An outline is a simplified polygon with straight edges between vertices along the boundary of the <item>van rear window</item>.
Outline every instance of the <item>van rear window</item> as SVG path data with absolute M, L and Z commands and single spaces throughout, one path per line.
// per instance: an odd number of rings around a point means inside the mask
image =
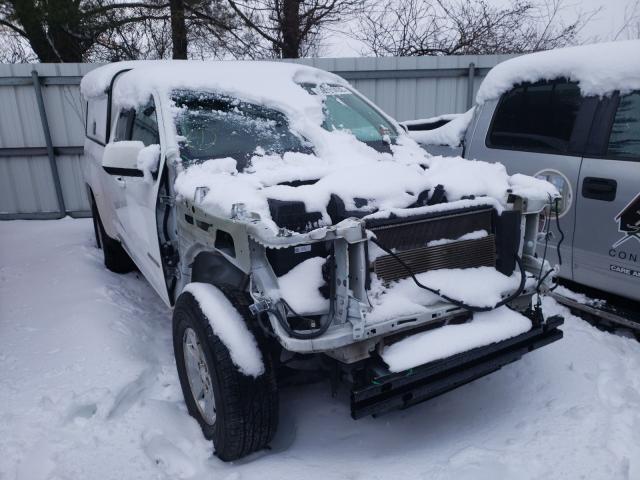
M 563 80 L 520 85 L 503 95 L 496 109 L 488 138 L 488 147 L 562 154 L 569 154 L 569 144 L 578 112 L 582 102 L 582 97 L 577 84 Z

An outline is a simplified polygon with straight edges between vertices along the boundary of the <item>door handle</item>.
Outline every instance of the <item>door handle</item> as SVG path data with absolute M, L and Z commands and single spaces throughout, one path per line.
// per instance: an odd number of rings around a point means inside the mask
M 617 188 L 617 180 L 612 179 L 593 177 L 585 177 L 582 186 L 582 197 L 604 201 L 614 201 L 616 196 Z
M 115 177 L 115 180 L 116 184 L 122 188 L 124 188 L 126 187 L 126 183 L 124 178 L 122 177 Z

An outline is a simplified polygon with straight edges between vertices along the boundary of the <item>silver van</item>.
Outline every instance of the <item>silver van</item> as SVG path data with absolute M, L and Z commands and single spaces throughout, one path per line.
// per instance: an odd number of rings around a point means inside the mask
M 640 65 L 640 41 L 566 49 L 566 61 L 561 68 L 563 51 L 546 52 L 518 57 L 503 64 L 500 80 L 530 78 L 530 81 L 515 81 L 493 99 L 486 93 L 499 83 L 491 73 L 484 81 L 493 83 L 478 92 L 478 102 L 468 117 L 466 129 L 453 128 L 448 125 L 462 120 L 463 115 L 447 122 L 414 121 L 404 124 L 409 133 L 434 155 L 461 154 L 466 158 L 502 163 L 511 174 L 518 172 L 546 179 L 555 185 L 564 197 L 558 208 L 560 231 L 553 215 L 547 215 L 540 225 L 540 232 L 550 230 L 547 257 L 553 263 L 561 263 L 559 277 L 571 282 L 636 301 L 640 301 L 640 88 L 640 68 L 624 65 L 628 86 L 622 90 L 612 81 L 609 92 L 606 85 L 600 86 L 599 95 L 588 94 L 580 81 L 583 77 L 593 84 L 596 77 L 610 75 L 617 83 L 624 74 L 615 75 L 616 61 Z M 589 76 L 583 72 L 587 68 L 576 63 L 582 70 L 574 73 L 569 67 L 576 56 L 588 57 L 588 48 L 611 49 L 609 65 L 600 66 L 595 61 Z M 620 323 L 637 315 L 637 304 L 631 303 L 631 311 L 610 320 Z M 619 53 L 620 46 L 636 53 L 635 60 Z M 564 303 L 584 309 L 589 307 L 573 299 Z M 446 133 L 462 132 L 458 144 Z M 538 69 L 544 78 L 536 79 L 533 69 Z M 639 71 L 634 76 L 628 75 L 631 67 Z M 638 328 L 638 324 L 634 322 L 626 326 Z M 555 68 L 559 75 L 549 75 Z M 518 65 L 506 65 L 516 60 Z

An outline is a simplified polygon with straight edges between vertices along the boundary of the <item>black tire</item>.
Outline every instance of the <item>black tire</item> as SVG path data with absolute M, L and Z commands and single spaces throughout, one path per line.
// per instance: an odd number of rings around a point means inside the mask
M 103 225 L 94 199 L 92 199 L 91 206 L 94 228 L 94 232 L 96 236 L 96 245 L 103 250 L 104 260 L 105 267 L 109 270 L 116 273 L 129 273 L 137 268 L 118 240 L 111 238 L 106 232 Z
M 278 423 L 278 392 L 273 361 L 259 336 L 259 332 L 252 330 L 259 344 L 263 359 L 265 372 L 256 378 L 243 374 L 233 362 L 226 346 L 214 333 L 207 318 L 191 293 L 185 291 L 178 299 L 175 305 L 173 316 L 173 335 L 174 351 L 178 373 L 185 401 L 189 412 L 199 423 L 206 438 L 213 441 L 215 453 L 223 462 L 235 460 L 266 447 L 275 435 Z M 183 340 L 187 328 L 194 330 L 202 348 L 213 387 L 216 417 L 213 424 L 209 424 L 201 414 L 192 393 L 186 371 Z M 237 300 L 245 294 L 233 294 L 223 290 L 224 294 L 250 326 L 250 316 L 246 303 Z
M 95 243 L 97 248 L 101 250 L 102 246 L 100 239 L 100 236 L 98 215 L 97 210 L 95 206 L 95 203 L 92 199 L 91 205 L 92 219 L 93 223 Z

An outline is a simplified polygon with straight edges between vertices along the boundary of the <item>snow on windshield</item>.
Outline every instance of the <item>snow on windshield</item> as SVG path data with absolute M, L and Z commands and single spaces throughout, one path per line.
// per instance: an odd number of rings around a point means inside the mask
M 172 96 L 177 112 L 175 119 L 177 134 L 181 137 L 180 148 L 181 158 L 185 167 L 209 159 L 232 157 L 238 162 L 238 170 L 244 170 L 250 163 L 250 159 L 254 154 L 265 155 L 281 155 L 287 152 L 311 152 L 310 144 L 300 136 L 293 133 L 286 118 L 281 112 L 261 106 L 218 94 L 205 92 L 196 93 L 187 91 L 178 91 Z
M 476 99 L 479 104 L 497 98 L 517 84 L 525 82 L 533 82 L 563 78 L 577 82 L 583 95 L 603 96 L 617 90 L 624 92 L 640 89 L 640 39 L 580 46 L 533 53 L 508 60 L 495 66 L 488 74 L 479 88 Z

